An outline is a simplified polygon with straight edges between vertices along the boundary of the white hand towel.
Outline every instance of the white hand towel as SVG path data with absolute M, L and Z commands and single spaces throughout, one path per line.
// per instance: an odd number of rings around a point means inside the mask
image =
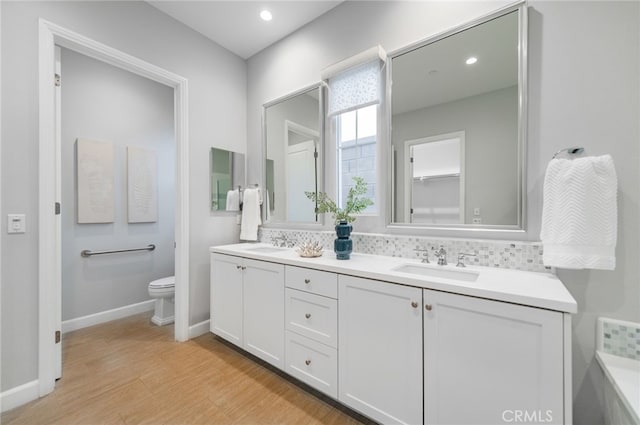
M 544 183 L 544 196 L 541 232 L 540 236 L 543 244 L 543 263 L 547 266 L 574 269 L 598 269 L 611 270 L 615 269 L 615 248 L 617 240 L 617 178 L 613 161 L 610 155 L 579 158 L 573 160 L 561 159 L 552 159 L 547 168 Z
M 248 188 L 244 190 L 240 238 L 242 240 L 253 241 L 257 241 L 258 226 L 262 224 L 260 214 L 260 198 L 259 189 Z
M 236 189 L 234 190 L 230 190 L 227 192 L 226 205 L 226 211 L 239 211 L 240 197 L 239 191 L 240 190 Z

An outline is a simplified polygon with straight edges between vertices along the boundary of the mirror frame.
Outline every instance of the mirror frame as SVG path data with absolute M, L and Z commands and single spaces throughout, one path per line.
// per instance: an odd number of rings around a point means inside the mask
M 262 129 L 262 157 L 261 161 L 262 171 L 262 177 L 261 187 L 266 189 L 267 175 L 267 169 L 266 165 L 267 155 L 267 108 L 305 93 L 317 89 L 319 98 L 318 127 L 319 140 L 321 144 L 319 149 L 317 185 L 317 192 L 325 191 L 325 166 L 326 162 L 325 123 L 324 117 L 326 104 L 322 81 L 314 84 L 304 87 L 288 94 L 263 104 L 261 121 Z M 266 221 L 266 211 L 263 207 L 261 217 L 263 222 L 262 227 L 267 228 L 281 228 L 285 225 L 289 229 L 323 230 L 325 221 L 324 214 L 319 214 L 318 219 L 316 223 L 307 222 L 271 221 Z
M 509 5 L 465 23 L 392 52 L 388 55 L 387 66 L 387 74 L 386 119 L 388 123 L 387 135 L 388 139 L 384 146 L 387 156 L 386 166 L 390 176 L 394 169 L 393 165 L 392 134 L 392 77 L 393 59 L 407 53 L 492 20 L 513 12 L 518 12 L 518 137 L 517 144 L 518 176 L 517 211 L 518 223 L 514 225 L 468 224 L 421 224 L 392 222 L 394 203 L 394 188 L 391 180 L 387 181 L 386 196 L 387 201 L 386 214 L 386 227 L 390 230 L 443 230 L 461 232 L 485 232 L 496 231 L 526 232 L 526 200 L 524 195 L 527 191 L 526 175 L 527 171 L 526 153 L 527 149 L 527 121 L 528 111 L 527 86 L 528 22 L 527 5 L 525 0 L 521 0 L 517 3 Z

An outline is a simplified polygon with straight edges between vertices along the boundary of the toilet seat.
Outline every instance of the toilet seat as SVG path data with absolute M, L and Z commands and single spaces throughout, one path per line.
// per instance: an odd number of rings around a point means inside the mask
M 175 276 L 169 276 L 171 277 L 167 277 L 155 280 L 149 283 L 149 289 L 157 289 L 174 288 L 175 286 Z

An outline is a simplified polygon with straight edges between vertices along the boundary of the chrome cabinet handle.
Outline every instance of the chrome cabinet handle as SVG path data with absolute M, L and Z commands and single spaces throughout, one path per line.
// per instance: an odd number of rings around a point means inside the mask
M 308 360 L 305 360 L 305 364 L 308 366 L 311 364 L 311 360 L 310 359 L 306 359 Z
M 246 266 L 242 266 L 241 268 L 242 270 L 246 270 L 247 267 Z
M 431 304 L 427 304 L 426 303 L 425 308 L 427 311 L 431 311 L 432 310 L 432 306 Z
M 242 269 L 242 266 L 240 265 L 236 265 L 236 267 L 238 270 Z
M 412 303 L 411 301 L 411 305 L 413 308 L 417 308 L 418 307 L 418 303 L 414 301 Z
M 307 284 L 309 284 L 311 282 L 310 279 L 304 279 L 304 283 Z
M 312 316 L 311 315 L 310 313 L 306 313 L 305 316 L 306 319 L 308 319 Z

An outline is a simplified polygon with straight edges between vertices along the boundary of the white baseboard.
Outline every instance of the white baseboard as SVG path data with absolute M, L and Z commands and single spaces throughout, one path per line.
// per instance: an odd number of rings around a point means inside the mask
M 210 324 L 210 320 L 206 320 L 191 326 L 189 326 L 189 339 L 195 338 L 209 332 Z
M 39 398 L 39 384 L 38 380 L 34 380 L 22 385 L 21 385 L 0 393 L 0 411 L 3 412 L 13 409 L 36 399 Z
M 81 317 L 64 321 L 62 323 L 62 332 L 63 334 L 68 332 L 118 319 L 145 312 L 154 310 L 154 306 L 155 300 L 150 300 L 117 308 L 110 310 Z

